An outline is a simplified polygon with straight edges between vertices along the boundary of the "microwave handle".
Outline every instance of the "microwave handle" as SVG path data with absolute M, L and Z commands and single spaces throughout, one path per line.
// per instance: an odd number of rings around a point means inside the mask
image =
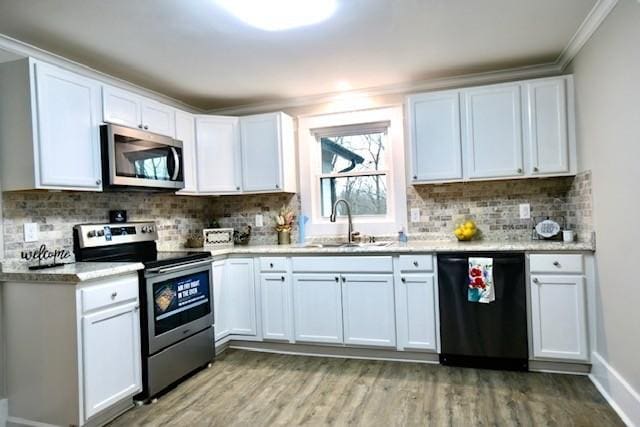
M 172 181 L 176 181 L 180 171 L 180 164 L 179 157 L 177 151 L 174 147 L 170 147 L 171 150 L 174 158 L 174 170 L 173 174 L 171 178 Z

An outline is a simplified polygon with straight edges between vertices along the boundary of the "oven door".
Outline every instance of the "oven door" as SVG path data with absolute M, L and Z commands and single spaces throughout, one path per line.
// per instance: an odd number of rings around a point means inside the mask
M 145 277 L 149 354 L 153 354 L 169 346 L 213 325 L 213 304 L 211 259 L 180 266 L 162 268 L 147 271 Z
M 184 187 L 183 170 L 183 149 L 182 142 L 168 137 L 126 127 L 109 124 L 102 126 L 103 154 L 107 156 L 104 163 L 109 175 L 108 180 L 109 185 L 117 186 L 180 189 Z

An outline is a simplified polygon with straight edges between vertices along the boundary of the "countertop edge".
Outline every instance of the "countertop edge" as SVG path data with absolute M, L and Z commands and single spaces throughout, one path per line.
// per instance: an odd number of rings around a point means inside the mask
M 54 268 L 41 270 L 26 270 L 0 271 L 0 282 L 22 282 L 45 283 L 56 283 L 79 284 L 90 281 L 135 272 L 144 269 L 144 265 L 141 263 L 89 263 L 78 262 Z

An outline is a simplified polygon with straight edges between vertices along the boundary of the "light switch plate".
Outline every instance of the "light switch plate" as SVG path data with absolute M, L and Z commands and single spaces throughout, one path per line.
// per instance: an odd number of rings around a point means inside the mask
M 420 222 L 420 209 L 418 208 L 411 208 L 410 212 L 411 218 L 411 222 L 413 223 Z
M 264 225 L 264 219 L 262 214 L 256 214 L 255 219 L 255 226 L 258 227 L 263 227 Z
M 520 219 L 530 219 L 531 216 L 530 211 L 530 206 L 529 202 L 524 204 L 520 204 L 519 207 L 519 213 Z
M 38 240 L 38 230 L 39 228 L 37 223 L 25 223 L 24 226 L 24 241 L 27 242 L 34 242 Z

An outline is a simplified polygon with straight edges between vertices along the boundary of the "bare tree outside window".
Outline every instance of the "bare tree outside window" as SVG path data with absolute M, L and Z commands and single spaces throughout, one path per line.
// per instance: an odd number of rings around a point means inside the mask
M 340 198 L 346 199 L 351 206 L 353 215 L 370 216 L 387 214 L 387 174 L 386 155 L 387 133 L 378 131 L 369 133 L 320 138 L 322 154 L 322 173 L 320 180 L 323 216 L 329 216 L 334 202 Z M 339 216 L 345 214 L 343 206 L 339 206 L 338 211 Z

